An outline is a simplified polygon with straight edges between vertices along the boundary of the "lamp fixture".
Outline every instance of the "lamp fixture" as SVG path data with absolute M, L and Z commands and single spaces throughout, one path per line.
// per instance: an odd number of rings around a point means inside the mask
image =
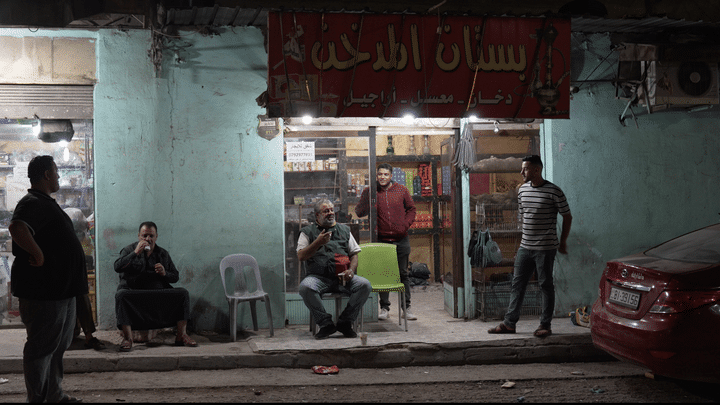
M 40 119 L 37 125 L 38 129 L 33 128 L 33 130 L 41 141 L 48 143 L 53 143 L 63 141 L 71 142 L 75 132 L 71 120 L 67 119 Z
M 313 117 L 309 115 L 304 115 L 302 118 L 302 120 L 303 124 L 308 125 L 312 123 L 313 119 Z
M 499 126 L 499 125 L 498 121 L 494 121 L 494 130 L 493 130 L 496 134 L 500 131 Z

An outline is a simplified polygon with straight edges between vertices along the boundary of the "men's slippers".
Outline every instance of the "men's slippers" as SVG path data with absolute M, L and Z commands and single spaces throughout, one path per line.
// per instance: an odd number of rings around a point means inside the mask
M 508 327 L 503 323 L 502 323 L 497 326 L 488 330 L 488 333 L 493 334 L 513 334 L 517 331 L 514 329 L 512 329 Z

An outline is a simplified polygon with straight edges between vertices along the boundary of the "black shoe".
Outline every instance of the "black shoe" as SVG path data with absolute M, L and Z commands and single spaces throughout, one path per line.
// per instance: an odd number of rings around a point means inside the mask
M 315 336 L 316 339 L 324 339 L 328 337 L 337 331 L 337 330 L 336 326 L 332 323 L 329 324 L 321 328 L 320 329 Z
M 345 337 L 349 338 L 353 338 L 357 337 L 357 333 L 353 330 L 351 322 L 339 322 L 337 326 L 337 330 L 341 332 Z
M 99 351 L 103 350 L 107 347 L 101 342 L 97 338 L 93 337 L 88 341 L 84 343 L 84 347 L 88 349 L 92 348 L 93 349 Z

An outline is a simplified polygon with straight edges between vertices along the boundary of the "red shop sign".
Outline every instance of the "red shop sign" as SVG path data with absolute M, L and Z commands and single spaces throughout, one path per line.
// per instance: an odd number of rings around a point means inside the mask
M 338 13 L 332 14 L 270 12 L 268 19 L 268 116 L 273 117 L 295 117 L 305 115 L 332 117 L 401 117 L 410 112 L 417 117 L 464 117 L 471 114 L 487 118 L 569 118 L 570 20 L 558 18 L 469 17 Z

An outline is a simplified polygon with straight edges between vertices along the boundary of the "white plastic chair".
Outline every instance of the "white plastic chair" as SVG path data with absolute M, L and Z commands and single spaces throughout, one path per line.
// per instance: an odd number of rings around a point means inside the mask
M 232 254 L 223 258 L 219 266 L 221 278 L 225 294 L 229 307 L 230 326 L 232 341 L 236 341 L 237 327 L 237 306 L 242 302 L 250 302 L 251 312 L 254 330 L 258 332 L 258 325 L 256 309 L 256 301 L 261 300 L 265 302 L 270 332 L 270 337 L 274 336 L 273 322 L 269 297 L 268 293 L 263 291 L 259 267 L 256 260 L 253 256 L 246 254 Z M 234 288 L 232 292 L 228 292 L 226 284 L 226 272 L 231 269 L 234 273 Z M 248 291 L 247 280 L 255 279 L 256 291 Z M 246 271 L 247 266 L 252 270 Z

